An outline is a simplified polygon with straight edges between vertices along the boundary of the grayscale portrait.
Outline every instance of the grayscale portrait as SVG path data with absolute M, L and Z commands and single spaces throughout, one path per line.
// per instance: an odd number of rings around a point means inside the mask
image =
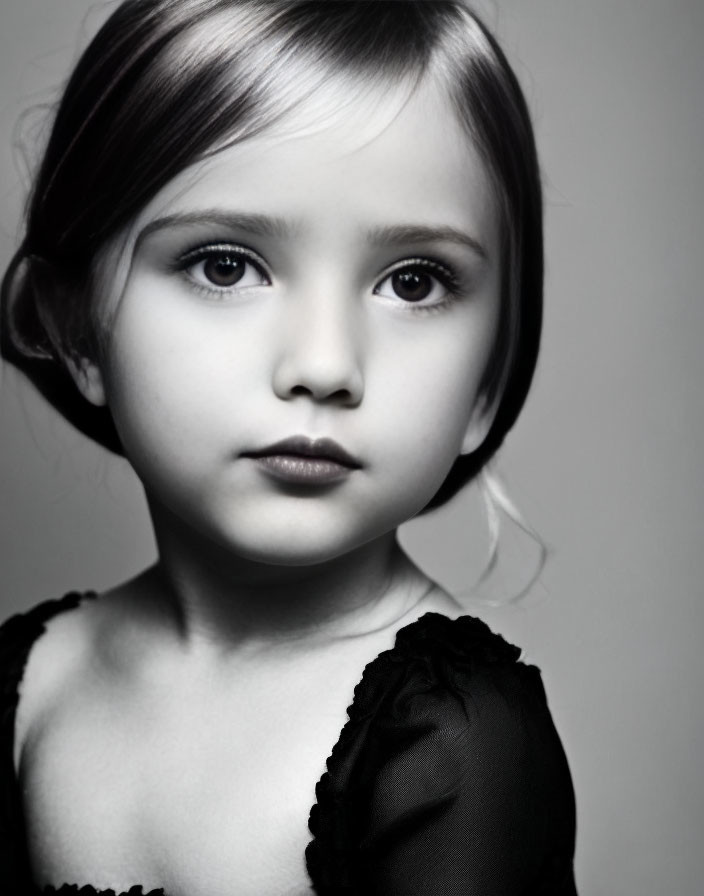
M 585 5 L 535 0 L 7 0 L 0 11 L 0 351 L 0 573 L 0 894 L 25 896 L 699 896 L 704 875 L 702 652 L 704 377 L 701 235 L 704 231 L 703 5 L 693 0 L 597 0 Z

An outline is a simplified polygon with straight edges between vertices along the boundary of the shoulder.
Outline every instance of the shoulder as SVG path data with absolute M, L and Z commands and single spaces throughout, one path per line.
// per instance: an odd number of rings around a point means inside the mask
M 84 625 L 83 614 L 71 612 L 95 599 L 95 592 L 69 592 L 61 598 L 46 600 L 25 611 L 11 616 L 0 627 L 0 696 L 4 722 L 15 747 L 22 742 L 27 720 L 33 717 L 38 706 L 54 692 L 62 676 L 62 671 L 76 661 L 81 640 L 76 631 Z M 50 629 L 52 637 L 45 637 Z
M 389 717 L 409 735 L 402 750 L 397 747 L 388 767 L 414 768 L 419 780 L 428 780 L 428 759 L 432 759 L 432 789 L 473 806 L 485 799 L 517 809 L 522 803 L 529 815 L 535 810 L 534 799 L 544 800 L 557 782 L 570 804 L 571 784 L 565 756 L 551 716 L 539 668 L 521 661 L 521 650 L 490 629 L 483 621 L 467 615 L 451 619 L 431 612 L 399 632 L 388 662 L 403 670 L 379 723 L 383 727 Z
M 79 605 L 85 596 L 74 592 L 61 599 L 48 600 L 24 612 L 17 613 L 0 625 L 0 876 L 4 888 L 10 886 L 12 892 L 24 892 L 29 875 L 22 802 L 22 792 L 15 770 L 17 766 L 15 748 L 19 698 L 30 654 L 53 618 Z
M 381 728 L 392 718 L 392 727 L 417 732 L 417 737 L 406 741 L 408 748 L 397 752 L 392 762 L 417 763 L 421 775 L 430 755 L 440 757 L 433 773 L 438 786 L 447 792 L 457 788 L 477 794 L 490 777 L 493 790 L 505 790 L 515 801 L 526 789 L 519 786 L 527 772 L 533 778 L 567 772 L 563 751 L 550 713 L 539 668 L 521 661 L 521 650 L 490 629 L 483 621 L 468 615 L 452 618 L 430 612 L 398 632 L 394 649 L 369 669 L 370 691 L 379 688 L 386 693 L 383 711 L 378 715 Z
M 411 703 L 416 713 L 422 707 L 425 712 L 439 715 L 449 724 L 453 719 L 464 726 L 496 697 L 503 707 L 526 700 L 544 705 L 545 699 L 539 669 L 521 662 L 521 650 L 494 632 L 478 618 L 466 615 L 453 618 L 436 612 L 427 613 L 397 631 L 393 648 L 382 653 L 365 670 L 350 711 L 368 711 L 370 703 L 383 702 L 385 709 L 395 697 L 404 698 L 403 706 L 410 711 Z
M 111 661 L 125 639 L 125 628 L 141 631 L 146 628 L 147 601 L 143 599 L 143 588 L 138 577 L 99 595 L 96 591 L 71 592 L 60 598 L 47 600 L 26 611 L 15 614 L 0 625 L 0 671 L 5 681 L 14 680 L 21 692 L 23 710 L 36 693 L 50 695 L 75 673 L 90 671 L 98 661 Z
M 469 615 L 452 618 L 436 613 L 427 613 L 398 632 L 393 649 L 380 655 L 367 669 L 351 711 L 365 715 L 371 710 L 375 713 L 373 726 L 379 733 L 389 727 L 396 733 L 405 728 L 406 743 L 415 745 L 403 751 L 403 763 L 418 761 L 422 770 L 431 751 L 447 760 L 443 767 L 434 770 L 440 787 L 450 788 L 467 778 L 484 754 L 495 769 L 504 764 L 503 779 L 510 777 L 507 773 L 529 759 L 528 753 L 545 747 L 555 736 L 539 669 L 521 661 L 521 650 L 492 631 L 484 622 Z M 399 761 L 397 742 L 388 746 L 397 753 L 389 758 L 389 762 Z
M 345 828 L 357 831 L 366 856 L 356 871 L 394 891 L 400 869 L 413 869 L 414 892 L 522 892 L 530 881 L 545 880 L 552 862 L 557 874 L 569 879 L 574 842 L 574 800 L 568 766 L 549 711 L 539 670 L 520 661 L 521 651 L 473 616 L 452 618 L 429 612 L 397 633 L 395 646 L 368 665 L 350 708 L 350 720 L 328 764 L 328 772 L 321 782 L 311 825 L 315 838 L 309 853 L 313 864 L 321 855 L 327 829 L 339 829 L 342 815 Z M 335 862 L 351 861 L 338 854 Z M 434 856 L 429 865 L 421 856 Z
M 51 621 L 78 607 L 85 601 L 95 597 L 95 592 L 70 592 L 61 598 L 46 600 L 25 611 L 19 612 L 6 619 L 0 626 L 0 671 L 4 682 L 15 677 L 19 683 L 22 679 L 26 663 L 35 644 L 45 633 Z
M 81 695 L 93 689 L 97 682 L 121 682 L 135 672 L 141 662 L 147 662 L 154 642 L 154 635 L 162 625 L 161 608 L 156 606 L 150 585 L 150 570 L 100 595 L 93 591 L 71 593 L 57 600 L 46 601 L 27 611 L 11 617 L 0 628 L 0 669 L 5 695 L 5 706 L 12 708 L 10 723 L 14 734 L 15 768 L 19 765 L 25 746 L 35 733 L 41 734 L 45 722 L 52 722 L 63 711 L 69 712 Z

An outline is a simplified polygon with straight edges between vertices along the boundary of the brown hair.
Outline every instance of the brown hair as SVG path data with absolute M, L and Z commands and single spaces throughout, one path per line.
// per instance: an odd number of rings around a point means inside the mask
M 24 372 L 46 398 L 79 429 L 114 452 L 123 450 L 108 409 L 91 406 L 78 392 L 66 367 L 66 358 L 96 355 L 95 297 L 96 257 L 167 183 L 189 165 L 227 145 L 259 133 L 320 88 L 334 74 L 373 83 L 422 78 L 430 70 L 442 77 L 459 116 L 478 148 L 492 178 L 502 216 L 503 261 L 502 300 L 496 344 L 482 384 L 487 400 L 500 396 L 495 420 L 484 442 L 474 453 L 459 458 L 427 508 L 443 503 L 479 471 L 498 448 L 523 407 L 536 363 L 541 332 L 543 259 L 541 186 L 533 133 L 526 104 L 516 78 L 498 44 L 462 0 L 125 0 L 113 13 L 84 52 L 66 86 L 27 207 L 25 236 L 2 281 L 1 355 Z

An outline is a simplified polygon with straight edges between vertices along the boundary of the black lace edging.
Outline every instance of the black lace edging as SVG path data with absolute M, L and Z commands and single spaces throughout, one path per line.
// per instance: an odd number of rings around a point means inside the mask
M 93 887 L 89 885 L 82 886 L 65 884 L 57 889 L 52 886 L 45 887 L 41 892 L 43 896 L 164 896 L 164 890 L 160 888 L 144 893 L 143 886 L 139 885 L 131 887 L 129 891 L 118 893 L 112 889 L 104 890 L 97 890 Z

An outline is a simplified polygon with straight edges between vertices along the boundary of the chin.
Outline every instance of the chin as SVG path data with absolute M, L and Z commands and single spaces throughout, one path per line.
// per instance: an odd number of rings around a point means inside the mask
M 342 527 L 306 525 L 302 520 L 296 525 L 270 526 L 261 531 L 251 530 L 246 534 L 240 532 L 238 537 L 232 532 L 217 540 L 227 553 L 244 561 L 275 567 L 298 567 L 315 566 L 327 563 L 354 552 L 366 545 L 371 546 L 380 539 L 393 538 L 393 529 L 386 526 L 372 530 L 346 530 Z
M 345 543 L 339 544 L 320 544 L 311 540 L 306 544 L 290 540 L 281 544 L 270 541 L 267 545 L 257 546 L 250 545 L 241 546 L 233 551 L 242 559 L 248 561 L 274 567 L 291 567 L 300 568 L 325 564 L 349 553 L 362 545 Z

